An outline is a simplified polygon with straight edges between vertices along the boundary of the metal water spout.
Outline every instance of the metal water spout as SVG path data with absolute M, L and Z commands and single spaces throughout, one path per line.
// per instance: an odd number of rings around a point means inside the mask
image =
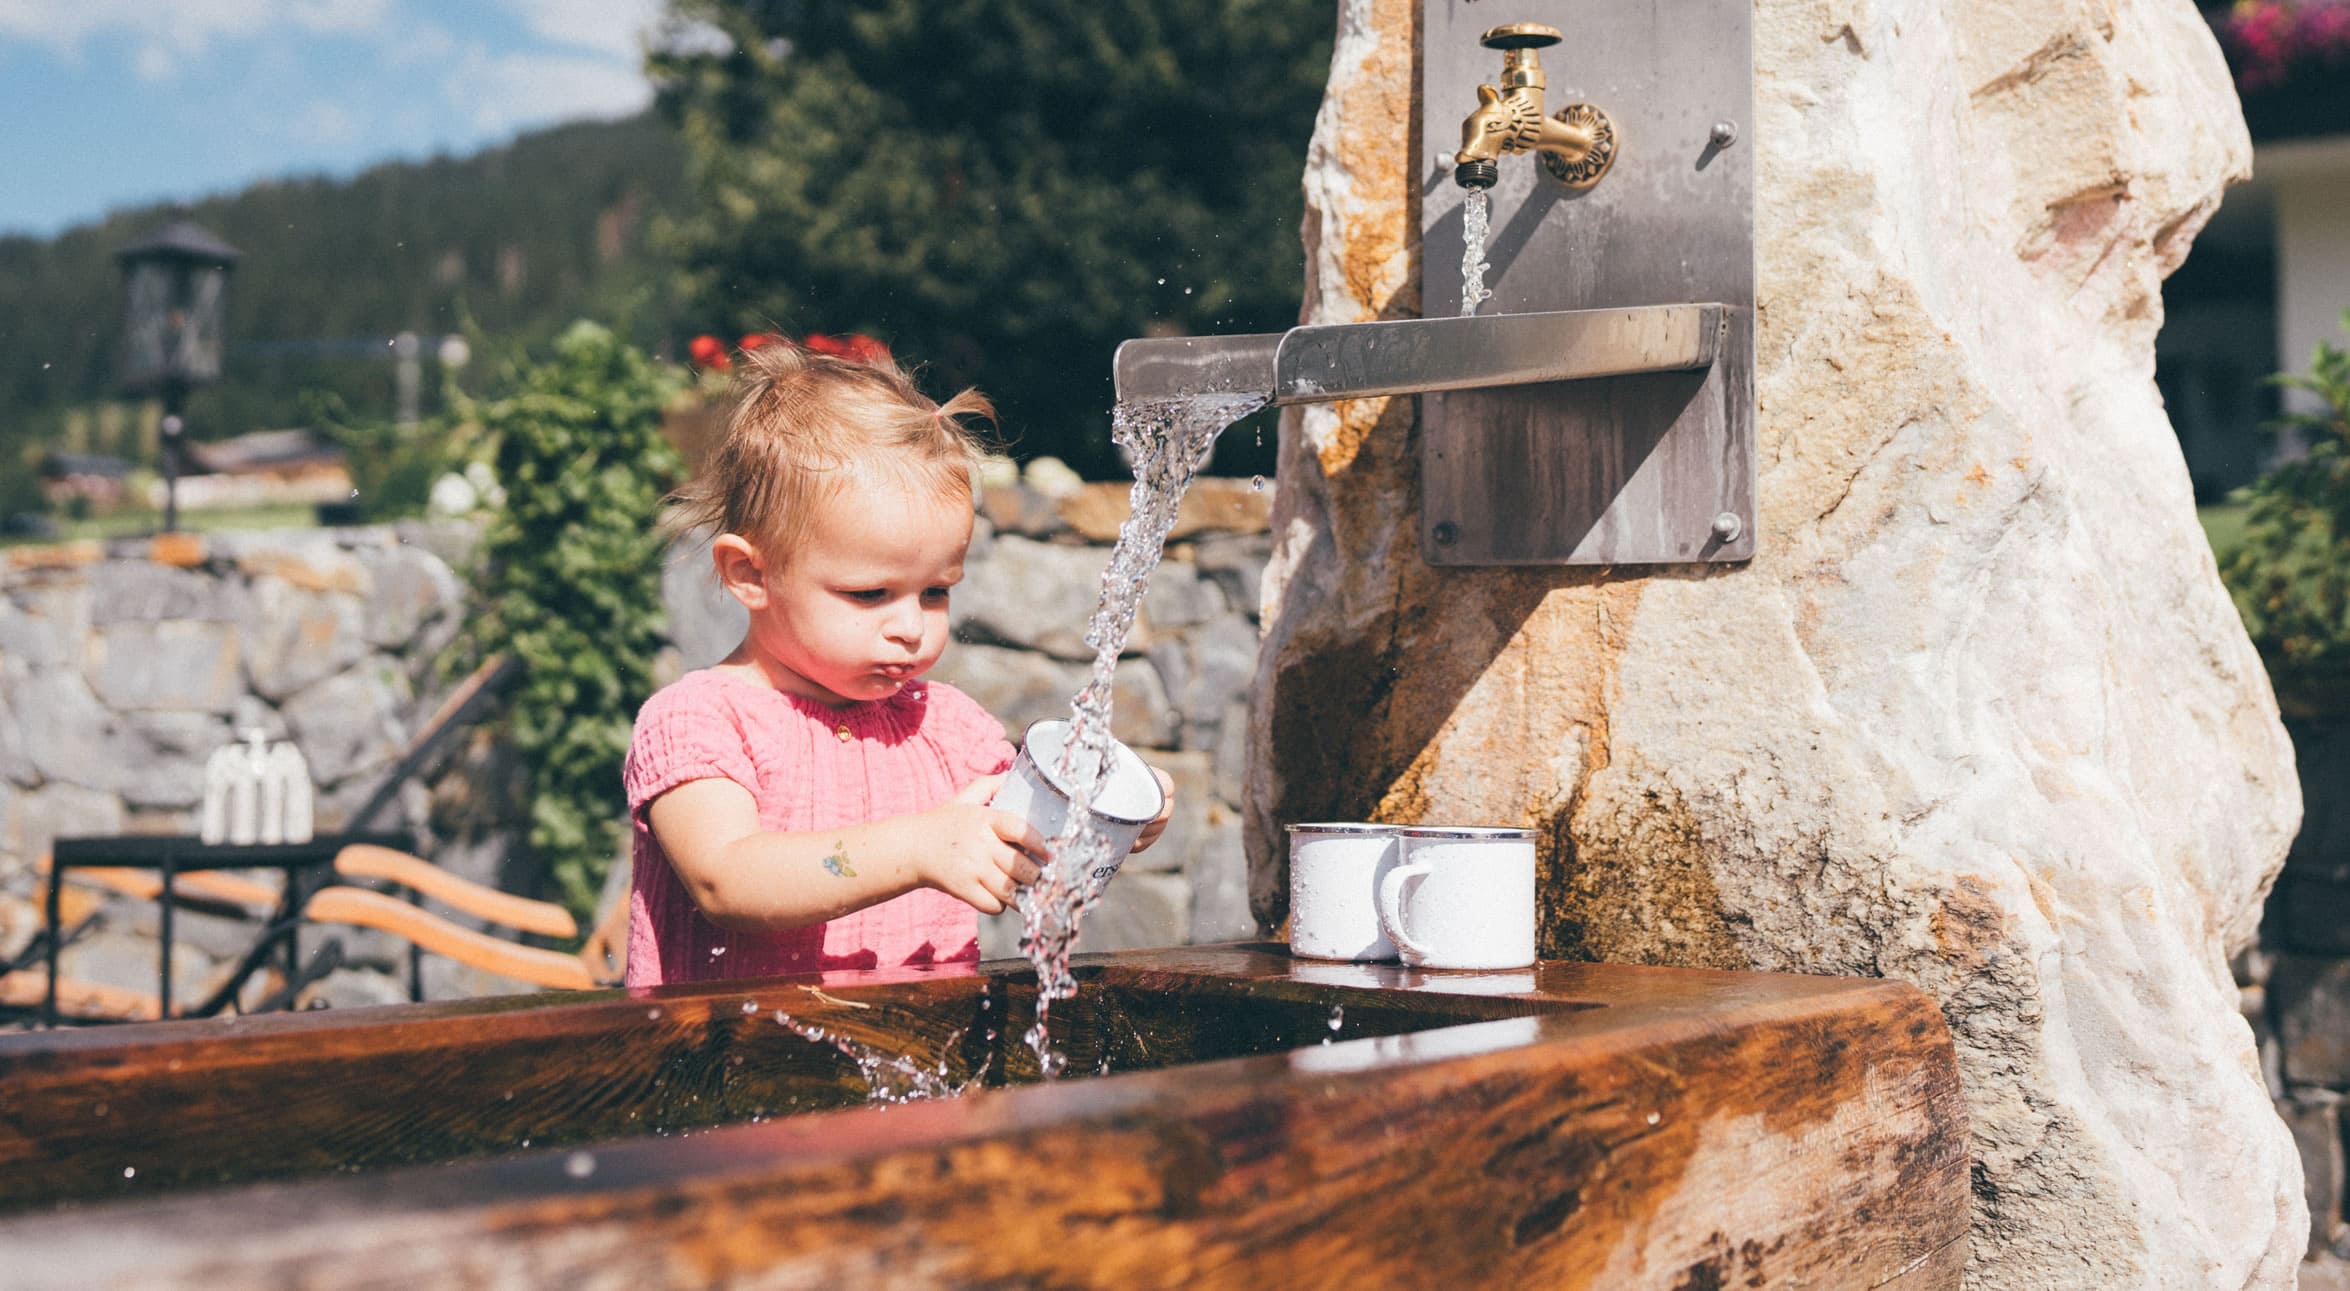
M 1458 153 L 1435 149 L 1418 169 L 1423 266 L 1461 264 L 1471 202 L 1490 208 L 1491 308 L 1459 317 L 1460 279 L 1429 271 L 1419 285 L 1426 317 L 1312 324 L 1273 334 L 1147 337 L 1124 342 L 1113 360 L 1121 402 L 1249 395 L 1278 406 L 1401 396 L 1414 399 L 1419 557 L 1431 567 L 1705 564 L 1749 561 L 1758 547 L 1752 147 L 1735 147 L 1738 123 L 1754 119 L 1749 0 L 1633 0 L 1597 7 L 1580 0 L 1509 0 L 1525 21 L 1496 26 L 1457 0 L 1422 0 L 1418 138 L 1443 139 L 1442 114 L 1475 98 Z M 1561 42 L 1561 30 L 1574 32 L 1576 72 L 1574 102 L 1546 117 L 1539 49 Z M 1502 157 L 1531 152 L 1542 164 L 1499 181 Z M 1485 84 L 1493 49 L 1504 55 L 1500 85 Z M 1624 152 L 1619 129 L 1639 142 Z
M 1613 162 L 1616 149 L 1615 129 L 1607 114 L 1587 102 L 1570 103 L 1553 116 L 1544 116 L 1546 79 L 1536 51 L 1562 41 L 1561 31 L 1545 24 L 1527 22 L 1495 26 L 1482 34 L 1481 45 L 1504 53 L 1500 85 L 1478 85 L 1479 106 L 1461 123 L 1462 149 L 1454 156 L 1456 181 L 1462 188 L 1489 189 L 1499 180 L 1499 159 L 1509 153 L 1534 152 L 1551 175 L 1572 189 L 1585 189 L 1598 182 Z

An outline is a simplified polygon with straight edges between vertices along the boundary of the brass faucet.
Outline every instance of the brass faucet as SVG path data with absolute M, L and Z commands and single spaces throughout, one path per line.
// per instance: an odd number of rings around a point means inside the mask
M 1499 180 L 1498 159 L 1508 153 L 1534 151 L 1550 174 L 1570 187 L 1583 190 L 1597 183 L 1615 157 L 1616 139 L 1612 123 L 1597 107 L 1581 102 L 1569 104 L 1551 118 L 1542 114 L 1546 81 L 1536 50 L 1561 42 L 1558 29 L 1538 23 L 1516 23 L 1493 27 L 1481 35 L 1481 45 L 1504 52 L 1501 86 L 1479 85 L 1479 106 L 1462 123 L 1462 147 L 1455 157 L 1455 179 L 1463 188 L 1490 188 Z

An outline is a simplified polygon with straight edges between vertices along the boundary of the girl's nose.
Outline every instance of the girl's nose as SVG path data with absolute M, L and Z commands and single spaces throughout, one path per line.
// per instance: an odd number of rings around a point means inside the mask
M 888 640 L 911 647 L 920 645 L 923 635 L 923 618 L 919 606 L 908 600 L 900 600 L 893 603 L 883 622 L 883 631 Z

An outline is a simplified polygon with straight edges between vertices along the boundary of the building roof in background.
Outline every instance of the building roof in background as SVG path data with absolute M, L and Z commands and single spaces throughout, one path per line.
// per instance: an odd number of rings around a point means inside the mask
M 182 259 L 232 265 L 242 258 L 242 253 L 208 230 L 188 219 L 183 218 L 154 233 L 118 249 L 115 253 L 118 260 L 164 255 Z
M 253 432 L 220 441 L 188 444 L 188 454 L 197 470 L 220 474 L 243 474 L 285 471 L 314 466 L 339 466 L 345 461 L 345 449 L 308 428 Z
M 131 464 L 120 458 L 107 455 L 57 451 L 51 451 L 43 456 L 40 468 L 41 477 L 48 479 L 61 479 L 76 476 L 89 476 L 118 479 L 126 477 L 132 469 Z

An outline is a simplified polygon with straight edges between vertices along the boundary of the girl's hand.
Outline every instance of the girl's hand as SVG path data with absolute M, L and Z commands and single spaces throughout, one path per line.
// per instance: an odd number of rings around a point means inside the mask
M 1037 860 L 1050 854 L 1046 840 L 1021 817 L 983 805 L 999 777 L 985 777 L 956 795 L 951 803 L 922 814 L 917 867 L 923 884 L 971 905 L 982 914 L 999 914 L 1009 905 L 1017 888 L 1034 882 L 1042 874 Z
M 1166 772 L 1153 766 L 1152 772 L 1159 782 L 1163 795 L 1163 808 L 1152 821 L 1145 825 L 1131 851 L 1139 852 L 1151 846 L 1165 830 L 1171 817 L 1174 798 L 1172 780 Z

